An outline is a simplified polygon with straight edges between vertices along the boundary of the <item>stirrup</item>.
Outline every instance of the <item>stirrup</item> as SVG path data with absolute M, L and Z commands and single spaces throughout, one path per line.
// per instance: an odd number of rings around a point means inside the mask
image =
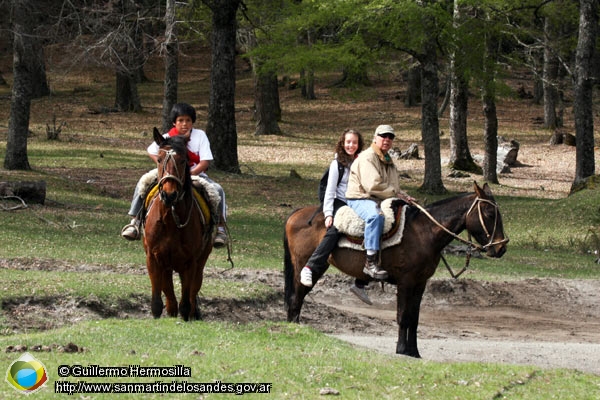
M 140 238 L 140 232 L 139 225 L 138 225 L 134 223 L 130 223 L 126 225 L 125 225 L 122 230 L 121 232 L 121 236 L 126 239 L 132 241 L 139 240 Z M 133 235 L 127 235 L 125 231 L 129 229 L 133 229 Z
M 365 264 L 362 272 L 374 279 L 379 280 L 386 280 L 388 277 L 388 272 L 381 268 L 378 262 L 379 254 L 375 253 L 377 254 L 371 255 L 367 255 L 365 260 Z
M 218 231 L 213 242 L 213 247 L 216 248 L 221 248 L 225 246 L 228 242 L 228 237 L 226 233 L 227 232 L 224 232 Z
M 386 280 L 388 277 L 388 272 L 384 270 L 377 266 L 373 267 L 374 268 L 369 268 L 365 266 L 363 269 L 363 273 L 364 273 L 374 279 L 379 280 Z

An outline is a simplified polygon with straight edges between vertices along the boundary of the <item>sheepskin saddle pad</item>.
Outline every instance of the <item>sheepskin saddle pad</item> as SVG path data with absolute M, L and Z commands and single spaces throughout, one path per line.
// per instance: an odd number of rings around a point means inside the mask
M 363 245 L 365 224 L 363 219 L 359 217 L 353 209 L 347 205 L 339 209 L 335 215 L 334 220 L 334 225 L 340 233 L 344 234 L 338 242 L 338 246 L 363 251 L 365 250 Z M 383 201 L 380 206 L 385 218 L 383 233 L 381 243 L 381 250 L 386 248 L 399 244 L 402 238 L 405 222 L 406 203 L 400 199 L 391 198 Z
M 218 216 L 220 212 L 219 210 L 220 196 L 214 185 L 202 176 L 198 176 L 192 175 L 192 184 L 195 189 L 202 187 L 206 191 L 210 208 L 210 215 Z M 158 173 L 157 169 L 153 169 L 142 176 L 138 182 L 138 186 L 137 191 L 141 197 L 145 198 L 145 207 L 148 208 L 150 201 L 156 192 L 158 179 Z M 201 198 L 198 190 L 194 190 L 195 197 L 202 206 L 203 202 L 198 199 Z

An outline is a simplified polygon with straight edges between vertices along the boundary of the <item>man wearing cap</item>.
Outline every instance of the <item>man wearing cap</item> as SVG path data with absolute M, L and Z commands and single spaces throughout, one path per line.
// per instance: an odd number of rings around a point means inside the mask
M 379 266 L 379 259 L 380 241 L 384 224 L 384 217 L 380 208 L 381 201 L 393 197 L 398 197 L 410 202 L 415 200 L 400 189 L 398 171 L 388 152 L 392 147 L 393 140 L 395 136 L 394 129 L 389 125 L 380 125 L 376 128 L 373 141 L 370 147 L 361 153 L 352 165 L 346 195 L 349 206 L 365 221 L 364 244 L 366 251 L 366 260 L 363 272 L 373 278 L 379 280 L 386 280 L 389 274 Z

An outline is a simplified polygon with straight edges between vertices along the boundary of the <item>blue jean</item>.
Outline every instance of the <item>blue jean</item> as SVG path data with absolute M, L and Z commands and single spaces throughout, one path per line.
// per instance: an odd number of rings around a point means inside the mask
M 140 218 L 140 214 L 144 204 L 144 199 L 140 194 L 138 190 L 138 185 L 136 185 L 130 208 L 128 214 L 128 215 L 133 217 Z
M 384 217 L 378 204 L 376 201 L 368 199 L 348 199 L 347 204 L 365 221 L 364 244 L 365 249 L 368 250 L 379 251 L 380 247 L 380 239 L 383 232 L 384 222 Z

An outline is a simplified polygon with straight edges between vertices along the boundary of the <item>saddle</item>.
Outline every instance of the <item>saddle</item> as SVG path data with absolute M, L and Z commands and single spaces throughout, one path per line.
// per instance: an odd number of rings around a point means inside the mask
M 338 231 L 343 234 L 338 243 L 338 246 L 363 251 L 366 249 L 363 247 L 365 222 L 350 206 L 344 206 L 339 209 L 335 215 L 333 224 Z M 381 250 L 399 244 L 402 238 L 405 224 L 405 216 L 407 205 L 402 199 L 390 198 L 383 201 L 380 206 L 385 219 L 383 232 L 381 240 Z
M 213 185 L 206 179 L 200 176 L 192 176 L 192 184 L 194 196 L 199 205 L 206 222 L 218 220 L 219 211 L 220 195 Z M 151 205 L 152 200 L 155 196 L 158 190 L 158 169 L 153 169 L 142 176 L 138 183 L 138 192 L 144 200 L 144 210 L 148 210 Z

